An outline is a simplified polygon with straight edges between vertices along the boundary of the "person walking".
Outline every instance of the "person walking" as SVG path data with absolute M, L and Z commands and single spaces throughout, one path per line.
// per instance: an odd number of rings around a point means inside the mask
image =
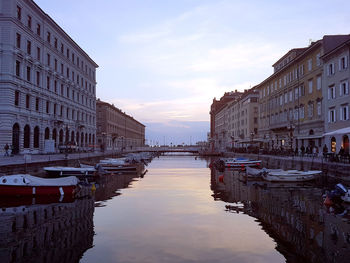
M 6 142 L 6 145 L 4 147 L 5 152 L 4 156 L 9 156 L 8 149 L 9 151 L 9 146 Z

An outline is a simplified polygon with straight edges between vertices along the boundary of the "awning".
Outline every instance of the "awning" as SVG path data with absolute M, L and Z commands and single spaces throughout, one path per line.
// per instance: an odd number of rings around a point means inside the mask
M 296 139 L 317 139 L 322 138 L 325 136 L 323 135 L 308 135 L 304 136 L 299 136 L 293 137 Z
M 350 127 L 346 127 L 346 128 L 339 129 L 334 131 L 329 132 L 324 134 L 324 136 L 336 135 L 343 134 L 350 134 Z

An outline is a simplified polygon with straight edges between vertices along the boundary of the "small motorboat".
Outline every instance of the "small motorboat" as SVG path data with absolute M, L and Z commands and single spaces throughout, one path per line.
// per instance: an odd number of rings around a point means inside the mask
M 343 202 L 345 202 L 349 203 L 350 201 L 350 189 L 347 189 L 343 184 L 339 183 L 337 185 L 336 183 L 335 189 L 330 191 L 326 193 L 325 197 L 324 204 L 328 206 L 339 204 Z
M 275 182 L 302 182 L 314 180 L 316 177 L 316 175 L 321 174 L 322 171 L 314 170 L 307 171 L 291 170 L 283 170 L 279 171 L 272 171 L 265 173 L 262 174 L 263 179 L 268 181 Z
M 52 179 L 42 178 L 38 177 L 27 174 L 17 174 L 13 175 L 4 175 L 0 177 L 0 196 L 20 196 L 53 195 L 73 195 L 77 192 L 79 188 L 77 187 L 79 180 L 74 176 L 59 178 L 50 178 Z
M 51 177 L 59 177 L 76 176 L 80 178 L 83 177 L 92 177 L 96 175 L 97 170 L 93 167 L 71 167 L 57 166 L 54 166 L 50 167 L 44 167 L 45 172 Z
M 264 168 L 260 169 L 254 168 L 247 166 L 245 172 L 246 170 L 246 177 L 249 178 L 261 178 L 263 173 L 277 172 L 284 171 L 281 169 L 270 169 Z
M 142 163 L 139 163 L 134 160 L 130 162 L 128 159 L 123 158 L 119 158 L 115 159 L 111 158 L 109 159 L 105 159 L 100 161 L 97 165 L 101 167 L 104 171 L 111 173 L 125 173 L 136 172 L 141 164 Z
M 225 167 L 230 168 L 240 168 L 244 169 L 247 167 L 259 167 L 261 164 L 261 160 L 252 160 L 244 158 L 225 158 L 219 160 L 223 161 Z

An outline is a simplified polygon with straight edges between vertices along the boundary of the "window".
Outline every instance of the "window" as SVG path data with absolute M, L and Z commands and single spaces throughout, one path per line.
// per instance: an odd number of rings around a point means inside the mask
M 40 101 L 38 97 L 36 97 L 35 108 L 36 111 L 39 111 L 39 103 Z
M 63 55 L 64 51 L 64 45 L 65 44 L 61 43 L 61 52 Z
M 58 62 L 57 59 L 54 59 L 54 68 L 56 72 L 57 70 L 57 66 Z
M 69 79 L 70 73 L 69 68 L 67 66 L 66 71 L 66 75 Z
M 48 30 L 47 35 L 47 42 L 50 43 L 51 41 L 51 34 Z
M 335 74 L 335 70 L 334 63 L 330 63 L 327 68 L 327 75 L 329 76 Z
M 30 107 L 30 96 L 28 93 L 26 96 L 26 108 L 29 109 Z
M 301 106 L 300 109 L 300 118 L 303 119 L 304 117 L 304 106 Z
M 56 115 L 57 111 L 57 104 L 54 104 L 53 107 L 53 114 Z
M 308 117 L 311 118 L 313 117 L 314 105 L 315 104 L 311 103 L 308 105 Z
M 57 80 L 54 80 L 54 92 L 57 93 Z
M 298 120 L 298 108 L 295 108 L 294 111 L 294 120 Z
M 31 80 L 31 68 L 28 66 L 27 65 L 26 72 L 26 80 L 30 82 Z
M 21 47 L 21 34 L 17 33 L 16 34 L 16 47 L 19 48 Z
M 333 123 L 336 121 L 336 111 L 333 107 L 333 109 L 330 109 L 328 113 L 328 122 Z
M 293 92 L 291 89 L 289 92 L 289 102 L 292 102 L 293 100 Z
M 308 82 L 309 90 L 310 95 L 313 91 L 313 82 L 314 81 L 310 80 Z
M 69 59 L 70 55 L 70 50 L 67 48 L 66 54 L 68 59 Z
M 322 85 L 321 76 L 317 76 L 317 90 L 320 90 L 322 86 L 320 85 Z
M 47 84 L 47 89 L 50 90 L 50 78 L 51 77 L 47 76 L 47 82 L 46 80 Z
M 16 67 L 15 72 L 16 70 L 16 76 L 18 76 L 19 78 L 20 74 L 20 61 L 16 60 Z
M 322 112 L 322 104 L 320 100 L 318 103 L 317 101 L 317 115 L 320 116 L 321 116 Z
M 69 87 L 66 87 L 66 95 L 68 99 L 70 96 Z
M 15 98 L 14 102 L 15 106 L 18 106 L 19 104 L 19 95 L 20 95 L 19 91 L 16 90 L 15 93 Z
M 22 8 L 21 7 L 17 5 L 16 13 L 17 19 L 21 20 L 22 16 Z
M 312 58 L 308 60 L 308 71 L 311 71 L 312 69 Z
M 348 64 L 348 61 L 347 56 L 344 56 L 340 58 L 339 61 L 339 70 L 343 70 L 347 68 Z
M 340 84 L 340 96 L 347 95 L 349 94 L 349 88 L 348 81 L 342 81 Z
M 305 95 L 305 89 L 303 85 L 302 84 L 299 88 L 299 95 L 300 97 Z
M 349 109 L 348 105 L 343 105 L 342 107 L 341 105 L 340 112 L 340 120 L 347 121 L 345 120 L 349 120 Z
M 334 95 L 336 95 L 335 90 L 335 86 L 333 85 L 334 86 L 330 86 L 328 89 L 328 99 L 335 99 L 336 96 Z
M 36 29 L 36 33 L 39 37 L 41 34 L 41 26 L 38 22 Z
M 27 54 L 31 55 L 31 41 L 28 40 L 27 43 Z
M 58 47 L 58 40 L 55 36 L 54 41 L 54 46 L 56 50 Z
M 50 103 L 49 101 L 46 101 L 46 113 L 49 113 L 49 109 Z
M 300 65 L 299 68 L 299 74 L 297 75 L 302 76 L 304 75 L 304 65 Z
M 36 73 L 36 85 L 39 86 L 40 86 L 40 73 L 38 70 Z
M 31 29 L 32 27 L 32 17 L 28 15 L 27 18 L 27 27 Z
M 321 65 L 320 56 L 321 56 L 319 52 L 316 56 L 316 65 L 319 66 Z
M 51 57 L 49 53 L 47 53 L 47 65 L 50 66 L 51 62 Z
M 63 76 L 64 67 L 63 63 L 61 63 L 61 73 Z
M 63 96 L 64 96 L 64 87 L 62 83 L 61 86 L 61 91 L 60 95 Z
M 39 60 L 40 62 L 41 56 L 41 52 L 40 47 L 37 47 L 37 60 Z

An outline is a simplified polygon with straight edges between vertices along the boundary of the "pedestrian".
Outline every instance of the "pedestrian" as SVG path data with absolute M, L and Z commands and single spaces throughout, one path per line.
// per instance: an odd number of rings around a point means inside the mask
M 4 156 L 9 156 L 8 149 L 9 151 L 9 146 L 6 142 L 6 145 L 4 147 L 5 152 Z

